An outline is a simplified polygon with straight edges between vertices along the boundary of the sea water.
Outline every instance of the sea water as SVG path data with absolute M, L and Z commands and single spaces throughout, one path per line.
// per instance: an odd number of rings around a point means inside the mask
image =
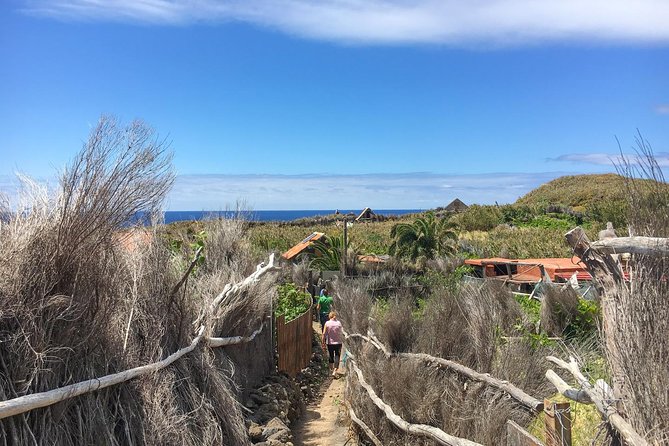
M 230 218 L 241 217 L 247 220 L 268 222 L 269 221 L 291 221 L 302 218 L 333 215 L 336 210 L 270 210 L 248 211 L 167 211 L 163 214 L 165 223 L 170 223 L 180 221 L 200 220 L 210 218 L 220 218 L 218 217 Z M 379 210 L 375 209 L 374 213 L 385 216 L 396 215 L 402 215 L 420 212 L 422 210 L 414 209 L 385 209 Z M 355 210 L 341 209 L 338 211 L 342 214 L 354 213 L 357 217 L 362 210 Z

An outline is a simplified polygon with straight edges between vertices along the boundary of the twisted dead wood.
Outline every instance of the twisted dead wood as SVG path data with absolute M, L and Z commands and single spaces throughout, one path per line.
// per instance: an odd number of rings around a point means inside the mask
M 416 359 L 434 366 L 446 368 L 472 380 L 482 382 L 490 386 L 503 391 L 523 405 L 536 412 L 543 411 L 543 402 L 533 397 L 507 381 L 496 378 L 486 373 L 481 373 L 463 365 L 453 361 L 421 353 L 391 353 L 378 339 L 358 334 L 345 334 L 345 337 L 361 339 L 369 343 L 384 353 L 387 358 L 396 357 L 411 359 Z
M 357 417 L 353 409 L 349 407 L 349 415 L 351 419 L 357 426 L 361 428 L 370 441 L 376 446 L 383 446 L 383 443 L 379 440 L 371 429 L 361 419 Z
M 391 407 L 378 397 L 376 393 L 373 389 L 365 380 L 361 370 L 356 365 L 353 355 L 349 354 L 349 358 L 346 364 L 350 364 L 357 376 L 358 382 L 367 392 L 370 399 L 385 415 L 388 420 L 398 428 L 403 431 L 411 434 L 429 438 L 442 445 L 455 446 L 481 446 L 480 444 L 469 440 L 453 436 L 433 426 L 422 424 L 412 424 L 395 414 Z
M 606 401 L 602 391 L 592 386 L 587 378 L 582 373 L 575 359 L 572 356 L 569 363 L 552 356 L 547 356 L 547 360 L 568 371 L 572 374 L 587 397 L 595 406 L 605 421 L 618 431 L 627 444 L 633 446 L 647 446 L 648 442 L 636 432 L 632 426 L 620 415 L 615 407 Z M 560 388 L 554 383 L 560 392 L 566 387 L 570 387 L 560 379 Z M 563 393 L 564 396 L 571 398 L 568 394 Z

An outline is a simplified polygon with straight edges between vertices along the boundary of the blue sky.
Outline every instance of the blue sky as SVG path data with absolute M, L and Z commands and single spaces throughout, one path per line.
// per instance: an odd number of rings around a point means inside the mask
M 631 153 L 637 128 L 649 140 L 663 165 L 669 162 L 669 3 L 663 0 L 605 1 L 480 0 L 473 2 L 419 0 L 254 0 L 218 2 L 211 0 L 8 0 L 0 6 L 0 190 L 15 194 L 15 171 L 47 180 L 76 153 L 101 114 L 113 114 L 126 121 L 140 117 L 171 141 L 178 178 L 166 206 L 175 210 L 223 209 L 241 199 L 254 209 L 353 208 L 427 208 L 446 204 L 457 196 L 469 203 L 510 202 L 540 184 L 563 174 L 614 171 L 610 160 L 618 155 L 617 136 L 625 153 Z

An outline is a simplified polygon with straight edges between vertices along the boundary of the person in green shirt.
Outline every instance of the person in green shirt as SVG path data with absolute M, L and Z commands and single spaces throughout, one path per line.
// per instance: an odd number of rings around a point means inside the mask
M 327 287 L 325 288 L 317 303 L 317 309 L 319 316 L 322 332 L 326 322 L 327 322 L 332 305 L 334 299 L 329 295 Z

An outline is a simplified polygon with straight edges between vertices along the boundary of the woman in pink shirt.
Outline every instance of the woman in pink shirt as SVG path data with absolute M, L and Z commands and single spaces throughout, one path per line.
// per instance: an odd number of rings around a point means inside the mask
M 341 322 L 337 320 L 337 314 L 333 311 L 329 313 L 329 319 L 325 324 L 323 329 L 322 340 L 323 346 L 327 345 L 329 356 L 329 367 L 332 372 L 332 376 L 336 376 L 338 370 L 340 359 L 343 340 L 343 328 Z

